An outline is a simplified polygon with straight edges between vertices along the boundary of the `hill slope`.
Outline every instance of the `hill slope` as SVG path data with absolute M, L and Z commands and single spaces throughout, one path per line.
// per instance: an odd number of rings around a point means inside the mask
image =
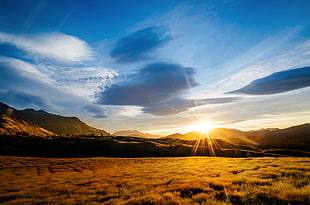
M 27 122 L 26 121 L 10 117 L 6 115 L 2 114 L 0 117 L 0 135 L 24 135 L 22 136 L 29 135 L 39 136 L 43 137 L 51 135 L 55 135 L 55 134 L 35 124 Z
M 66 117 L 49 113 L 42 110 L 37 111 L 33 109 L 17 110 L 7 105 L 0 102 L 0 114 L 4 114 L 19 119 L 36 124 L 45 129 L 57 134 L 71 134 L 86 135 L 90 134 L 99 135 L 105 135 L 109 134 L 106 131 L 97 129 L 90 126 L 75 117 Z

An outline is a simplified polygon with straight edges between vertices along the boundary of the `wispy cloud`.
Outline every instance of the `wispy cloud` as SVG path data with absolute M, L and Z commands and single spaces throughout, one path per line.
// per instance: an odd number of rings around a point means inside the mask
M 21 76 L 27 77 L 25 78 L 33 79 L 47 83 L 52 83 L 52 79 L 48 76 L 48 73 L 40 71 L 38 68 L 30 63 L 17 59 L 13 58 L 3 57 L 0 56 L 0 61 L 1 77 L 3 77 L 3 80 L 7 80 L 5 77 L 6 72 L 14 74 L 12 73 L 16 72 Z
M 53 86 L 53 80 L 39 72 L 34 65 L 16 59 L 1 57 L 0 62 L 0 101 L 13 106 L 17 106 L 20 108 L 24 108 L 28 106 L 33 106 L 38 109 L 44 109 L 55 113 L 72 115 L 80 110 L 79 108 L 89 103 L 88 101 L 71 93 L 65 92 L 61 89 L 58 89 Z M 24 102 L 24 106 L 21 105 L 20 102 Z
M 294 69 L 273 73 L 273 74 L 263 78 L 258 79 L 252 82 L 246 86 L 240 89 L 234 91 L 228 92 L 231 94 L 238 94 L 261 95 L 267 95 L 280 93 L 289 91 L 306 87 L 310 86 L 310 67 L 305 67 L 301 68 Z
M 80 96 L 85 98 L 91 101 L 94 101 L 97 94 L 105 90 L 107 86 L 111 86 L 115 80 L 118 74 L 114 71 L 110 69 L 99 67 L 69 67 L 67 68 L 63 68 L 52 74 L 52 78 L 55 79 L 55 83 L 53 85 L 58 88 L 66 92 Z
M 115 47 L 111 50 L 110 54 L 113 60 L 120 63 L 135 62 L 140 60 L 144 60 L 149 57 L 157 49 L 161 47 L 171 40 L 172 40 L 172 36 L 168 33 L 168 28 L 163 26 L 150 27 L 139 30 L 129 35 L 122 38 L 116 43 Z
M 241 69 L 245 68 L 262 61 L 271 56 L 274 56 L 279 53 L 280 50 L 285 50 L 288 42 L 293 38 L 300 32 L 301 28 L 300 25 L 292 28 L 287 28 L 267 37 L 261 41 L 256 44 L 252 47 L 239 55 L 230 61 L 226 61 L 222 66 L 226 70 L 221 72 L 222 77 L 223 76 L 231 74 Z
M 200 106 L 204 105 L 217 104 L 222 104 L 234 102 L 238 101 L 241 98 L 235 97 L 229 97 L 225 98 L 208 98 L 196 100 L 177 98 L 164 102 L 145 107 L 142 110 L 143 112 L 152 114 L 158 116 L 165 116 L 175 114 L 189 110 L 191 108 Z
M 257 79 L 262 78 L 277 72 L 288 70 L 293 68 L 297 68 L 306 67 L 310 65 L 310 41 L 308 40 L 299 43 L 281 52 L 277 55 L 272 55 L 265 59 L 260 61 L 256 62 L 249 66 L 239 70 L 235 73 L 222 78 L 221 80 L 216 81 L 209 85 L 205 83 L 206 88 L 205 92 L 196 93 L 199 96 L 203 96 L 208 94 L 212 94 L 216 95 L 219 93 L 226 93 L 234 89 L 236 90 L 239 88 L 244 87 L 252 82 Z
M 79 38 L 61 33 L 50 33 L 22 35 L 11 34 L 0 32 L 0 43 L 4 44 L 5 43 L 11 44 L 15 46 L 20 49 L 24 50 L 28 55 L 27 55 L 30 59 L 39 60 L 41 59 L 48 60 L 55 63 L 71 64 L 82 63 L 83 61 L 92 60 L 92 50 L 90 46 L 85 42 Z
M 90 101 L 94 101 L 97 94 L 100 92 L 104 91 L 106 87 L 112 85 L 116 78 L 118 74 L 114 71 L 110 69 L 99 67 L 80 67 L 70 66 L 70 67 L 54 65 L 48 65 L 43 63 L 33 64 L 15 58 L 3 57 L 0 56 L 0 67 L 2 76 L 5 76 L 7 71 L 15 77 L 12 72 L 16 72 L 27 78 L 32 79 L 36 82 L 36 81 L 40 81 L 69 94 L 71 94 L 82 97 Z M 7 81 L 4 78 L 3 81 Z M 21 79 L 22 81 L 25 79 Z

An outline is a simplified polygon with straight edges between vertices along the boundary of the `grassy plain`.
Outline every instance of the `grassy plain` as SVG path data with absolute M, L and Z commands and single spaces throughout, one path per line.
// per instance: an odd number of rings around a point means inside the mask
M 198 157 L 148 158 L 47 158 L 24 157 L 0 156 L 0 204 L 7 204 L 310 204 L 310 158 L 285 157 L 245 158 Z

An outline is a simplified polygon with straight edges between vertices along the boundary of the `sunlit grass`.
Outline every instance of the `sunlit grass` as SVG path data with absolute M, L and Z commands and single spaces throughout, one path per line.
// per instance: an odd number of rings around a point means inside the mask
M 210 157 L 146 158 L 94 158 L 66 159 L 7 157 L 2 156 L 0 160 L 0 203 L 7 204 L 310 204 L 310 162 L 309 158 L 232 158 Z

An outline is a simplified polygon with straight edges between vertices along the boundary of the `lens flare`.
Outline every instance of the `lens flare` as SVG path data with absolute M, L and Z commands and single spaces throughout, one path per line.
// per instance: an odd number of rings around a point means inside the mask
M 192 131 L 196 131 L 200 132 L 204 134 L 208 134 L 214 127 L 212 123 L 212 122 L 205 120 L 200 120 L 202 121 L 198 121 L 193 124 L 189 126 L 189 130 Z
M 196 122 L 188 126 L 187 129 L 190 131 L 198 132 L 200 134 L 194 134 L 195 144 L 193 145 L 192 154 L 195 155 L 198 153 L 203 155 L 216 156 L 215 149 L 214 151 L 214 146 L 217 146 L 216 141 L 213 141 L 209 135 L 209 133 L 213 130 L 214 126 L 212 122 L 208 120 L 203 119 L 203 120 L 196 121 Z

